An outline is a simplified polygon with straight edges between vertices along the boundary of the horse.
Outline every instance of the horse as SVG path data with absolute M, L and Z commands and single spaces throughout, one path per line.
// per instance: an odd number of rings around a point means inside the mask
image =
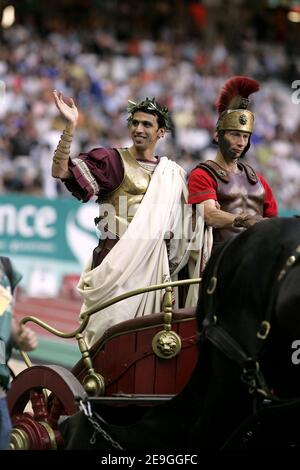
M 81 405 L 83 410 L 63 421 L 60 427 L 66 449 L 88 449 L 107 450 L 116 449 L 158 451 L 167 452 L 182 449 L 239 449 L 300 446 L 300 434 L 297 430 L 300 414 L 300 391 L 299 368 L 295 348 L 300 340 L 300 320 L 299 316 L 300 300 L 300 219 L 294 218 L 266 219 L 226 242 L 214 250 L 204 271 L 197 311 L 199 333 L 199 360 L 188 383 L 182 392 L 167 402 L 151 408 L 135 420 L 130 410 L 114 409 L 105 405 L 97 405 L 97 398 Z M 126 422 L 125 413 L 132 419 Z

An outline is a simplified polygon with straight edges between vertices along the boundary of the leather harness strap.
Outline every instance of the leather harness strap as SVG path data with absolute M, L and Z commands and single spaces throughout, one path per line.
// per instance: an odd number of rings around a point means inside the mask
M 202 324 L 204 328 L 201 333 L 200 338 L 209 340 L 230 359 L 239 365 L 244 370 L 240 379 L 249 386 L 249 392 L 253 393 L 254 390 L 270 400 L 275 401 L 279 400 L 269 390 L 256 358 L 250 357 L 247 353 L 235 339 L 217 323 L 216 308 L 216 297 L 217 275 L 220 264 L 226 251 L 234 239 L 230 239 L 225 245 L 221 251 L 217 260 L 214 266 L 213 273 L 210 280 L 210 285 L 207 290 L 208 298 L 208 312 Z M 281 283 L 287 272 L 300 258 L 300 244 L 295 247 L 292 253 L 288 258 L 283 268 L 280 272 L 277 278 L 278 283 Z M 264 322 L 270 324 L 271 317 L 279 289 L 274 289 L 268 308 Z M 264 340 L 268 335 L 262 336 L 257 336 Z
M 230 179 L 228 171 L 223 168 L 218 164 L 214 161 L 210 160 L 206 160 L 208 161 L 201 163 L 196 166 L 196 168 L 203 168 L 215 178 L 213 179 L 218 179 L 225 183 L 229 183 Z M 254 185 L 258 182 L 258 178 L 255 171 L 250 165 L 242 163 L 243 162 L 238 162 L 238 168 L 245 172 L 247 179 L 250 184 Z

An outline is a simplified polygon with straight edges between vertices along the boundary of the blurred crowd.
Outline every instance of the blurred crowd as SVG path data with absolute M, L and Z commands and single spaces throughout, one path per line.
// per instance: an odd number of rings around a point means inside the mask
M 165 154 L 175 159 L 189 172 L 199 161 L 213 157 L 215 152 L 212 137 L 217 118 L 214 102 L 225 80 L 232 75 L 249 75 L 261 81 L 261 90 L 251 98 L 255 115 L 255 130 L 247 160 L 268 179 L 282 209 L 297 209 L 300 205 L 300 83 L 294 82 L 300 75 L 300 65 L 295 62 L 291 71 L 291 63 L 283 44 L 258 41 L 251 27 L 244 36 L 242 46 L 234 51 L 229 50 L 223 36 L 216 34 L 209 43 L 202 43 L 197 37 L 175 42 L 169 30 L 165 30 L 158 39 L 121 39 L 108 30 L 72 30 L 41 33 L 33 26 L 16 25 L 2 32 L 0 51 L 0 193 L 19 192 L 51 198 L 68 195 L 63 185 L 51 177 L 51 160 L 63 127 L 52 98 L 52 89 L 60 90 L 65 97 L 73 97 L 80 111 L 79 125 L 72 146 L 72 155 L 100 146 L 122 147 L 129 144 L 126 122 L 127 99 L 136 100 L 153 96 L 171 110 L 173 131 L 159 143 L 158 154 Z

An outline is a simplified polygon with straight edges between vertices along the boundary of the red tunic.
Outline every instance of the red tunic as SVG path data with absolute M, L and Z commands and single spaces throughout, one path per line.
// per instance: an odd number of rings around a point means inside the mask
M 191 173 L 188 181 L 189 195 L 188 204 L 195 204 L 200 203 L 206 200 L 212 199 L 217 201 L 217 183 L 215 179 L 205 170 L 201 168 L 195 168 Z M 274 217 L 278 215 L 278 210 L 276 201 L 273 194 L 272 190 L 268 184 L 265 180 L 262 175 L 256 173 L 260 180 L 265 190 L 265 196 L 263 206 L 263 217 Z
M 88 201 L 94 196 L 104 196 L 118 188 L 122 182 L 124 177 L 124 170 L 121 158 L 117 150 L 110 148 L 96 148 L 86 153 L 81 153 L 75 158 L 69 160 L 69 169 L 73 177 L 68 179 L 64 179 L 63 181 L 69 191 L 78 199 L 84 202 Z M 145 162 L 145 160 L 137 159 L 138 162 Z M 156 157 L 156 164 L 159 160 L 159 157 Z
M 115 149 L 105 148 L 94 148 L 90 152 L 78 154 L 80 155 L 73 159 L 69 159 L 69 169 L 74 177 L 63 181 L 67 188 L 76 198 L 86 202 L 93 196 L 104 195 L 115 190 L 122 182 L 124 175 L 123 167 L 120 156 Z M 81 161 L 85 164 L 88 172 L 80 165 Z

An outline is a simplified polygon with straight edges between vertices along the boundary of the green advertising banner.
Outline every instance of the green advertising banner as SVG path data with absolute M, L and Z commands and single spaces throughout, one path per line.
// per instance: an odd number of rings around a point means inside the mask
M 23 276 L 22 287 L 27 290 L 28 295 L 45 295 L 53 296 L 57 295 L 62 278 L 65 274 L 79 274 L 97 244 L 97 238 L 94 225 L 94 219 L 98 214 L 98 206 L 94 203 L 83 204 L 76 200 L 62 199 L 52 200 L 27 196 L 3 195 L 0 199 L 0 253 L 5 256 L 10 256 Z
M 64 276 L 69 275 L 79 275 L 83 267 L 91 255 L 98 242 L 93 219 L 98 216 L 99 206 L 94 202 L 84 204 L 74 199 L 58 199 L 54 200 L 20 195 L 0 195 L 0 254 L 10 257 L 16 264 L 17 269 L 23 274 L 22 286 L 28 296 L 47 297 L 54 297 L 58 295 Z M 280 215 L 291 215 L 285 211 L 281 211 Z

